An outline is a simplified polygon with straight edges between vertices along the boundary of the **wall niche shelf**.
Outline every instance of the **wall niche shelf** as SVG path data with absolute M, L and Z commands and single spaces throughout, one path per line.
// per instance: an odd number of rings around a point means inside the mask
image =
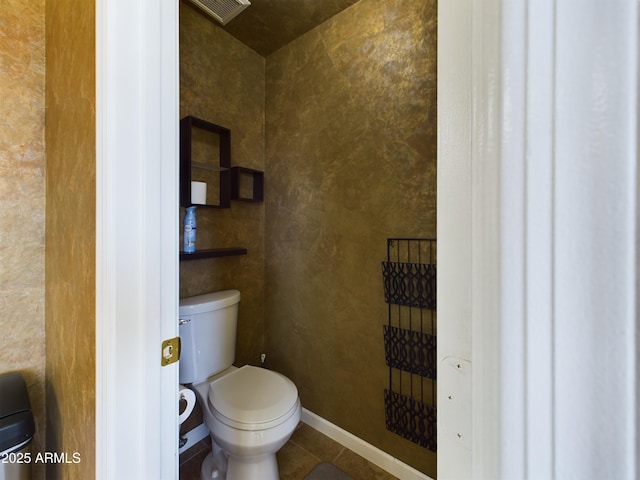
M 198 250 L 193 253 L 186 253 L 180 250 L 179 257 L 180 261 L 182 261 L 229 256 L 243 255 L 247 255 L 247 249 L 239 247 L 232 247 L 230 248 L 222 248 Z

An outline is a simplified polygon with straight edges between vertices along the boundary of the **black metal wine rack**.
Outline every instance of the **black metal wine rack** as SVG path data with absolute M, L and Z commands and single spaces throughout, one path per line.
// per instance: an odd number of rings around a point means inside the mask
M 382 269 L 385 300 L 388 304 L 388 324 L 383 327 L 386 363 L 389 367 L 389 388 L 385 390 L 385 417 L 387 429 L 431 451 L 437 452 L 436 429 L 436 381 L 437 377 L 436 350 L 436 275 L 437 241 L 432 238 L 389 238 L 387 242 L 387 261 L 382 262 Z

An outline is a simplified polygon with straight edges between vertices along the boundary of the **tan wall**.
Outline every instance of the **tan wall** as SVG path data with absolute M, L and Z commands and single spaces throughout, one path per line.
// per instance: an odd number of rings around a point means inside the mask
M 388 383 L 388 369 L 385 365 L 382 330 L 388 314 L 383 294 L 380 262 L 385 259 L 387 237 L 436 236 L 436 64 L 437 2 L 433 0 L 363 0 L 266 58 L 266 299 L 267 343 L 270 366 L 290 377 L 297 385 L 305 407 L 431 476 L 436 476 L 436 455 L 386 430 L 383 392 Z
M 242 166 L 260 170 L 264 170 L 264 58 L 229 35 L 192 7 L 181 1 L 180 7 L 180 116 L 192 115 L 231 129 L 232 166 Z M 233 201 L 230 209 L 197 209 L 197 249 L 225 247 L 246 247 L 249 254 L 242 256 L 186 261 L 180 262 L 180 298 L 225 289 L 237 289 L 241 291 L 236 359 L 237 364 L 258 363 L 264 348 L 264 204 Z M 181 208 L 180 226 L 184 213 Z
M 0 374 L 18 370 L 24 374 L 36 420 L 36 432 L 33 447 L 34 452 L 44 450 L 45 426 L 45 316 L 44 312 L 45 232 L 45 160 L 44 137 L 45 38 L 44 0 L 29 2 L 18 0 L 6 0 L 0 8 L 0 109 L 0 234 L 0 352 Z M 42 468 L 35 468 L 35 478 L 43 478 Z
M 297 383 L 304 406 L 415 467 L 435 477 L 435 455 L 385 430 L 383 392 L 388 382 L 382 340 L 382 326 L 388 317 L 382 289 L 380 263 L 386 256 L 386 238 L 397 236 L 436 236 L 436 0 L 363 0 L 265 59 L 248 49 L 190 6 L 181 3 L 181 117 L 190 114 L 232 129 L 232 164 L 265 169 L 265 205 L 233 202 L 231 210 L 198 210 L 198 248 L 246 246 L 249 256 L 181 262 L 180 297 L 234 287 L 242 292 L 237 363 L 256 363 L 266 333 L 268 365 L 290 376 Z
M 47 450 L 67 453 L 80 452 L 80 464 L 48 464 L 46 477 L 65 479 L 89 479 L 95 476 L 95 229 L 96 156 L 95 125 L 95 3 L 81 0 L 46 1 L 46 108 L 47 181 L 46 238 L 46 335 L 47 351 L 46 366 L 47 388 Z

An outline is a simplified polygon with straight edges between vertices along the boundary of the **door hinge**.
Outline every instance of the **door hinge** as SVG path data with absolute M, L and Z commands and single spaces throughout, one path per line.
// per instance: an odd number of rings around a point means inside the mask
M 161 365 L 164 366 L 174 363 L 178 361 L 180 357 L 180 350 L 181 348 L 180 337 L 175 337 L 170 339 L 162 341 L 162 352 Z

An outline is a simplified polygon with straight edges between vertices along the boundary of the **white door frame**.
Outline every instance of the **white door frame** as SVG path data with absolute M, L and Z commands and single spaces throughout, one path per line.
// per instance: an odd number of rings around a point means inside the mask
M 460 401 L 446 402 L 447 389 L 439 388 L 439 478 L 461 478 L 461 471 L 473 474 L 467 478 L 532 478 L 541 471 L 557 478 L 636 478 L 638 472 L 637 331 L 637 228 L 638 6 L 636 1 L 594 2 L 447 0 L 439 3 L 439 270 L 439 356 L 442 365 L 449 357 L 469 362 L 471 372 L 455 376 L 456 361 L 438 375 L 441 385 L 460 389 Z M 177 420 L 177 392 L 177 366 L 160 368 L 160 341 L 177 335 L 178 228 L 178 5 L 176 0 L 96 0 L 97 109 L 96 478 L 177 478 Z M 457 221 L 445 220 L 454 210 Z
M 178 284 L 178 4 L 178 0 L 96 0 L 96 82 L 97 173 L 96 184 L 97 223 L 96 243 L 96 479 L 178 479 L 178 381 L 177 364 L 161 368 L 161 341 L 177 336 Z
M 439 306 L 438 479 L 608 478 L 635 480 L 638 476 L 638 264 L 638 3 L 634 0 L 575 2 L 551 0 L 444 0 L 439 2 L 438 173 Z

